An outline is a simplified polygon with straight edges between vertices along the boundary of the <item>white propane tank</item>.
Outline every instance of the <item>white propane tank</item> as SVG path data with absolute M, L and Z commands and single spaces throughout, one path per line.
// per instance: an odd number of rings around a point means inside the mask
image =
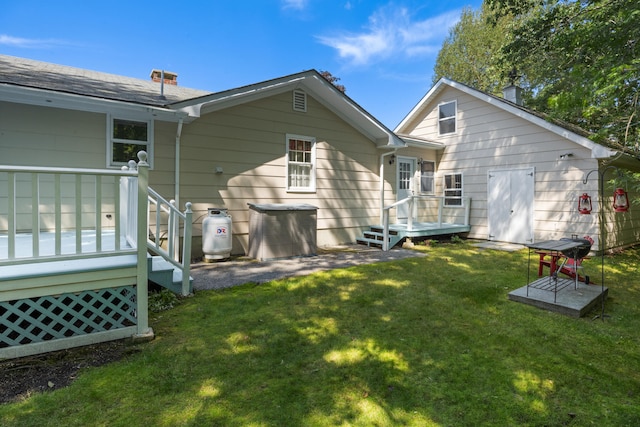
M 231 216 L 228 215 L 226 209 L 213 208 L 209 208 L 207 217 L 202 221 L 202 248 L 204 256 L 204 260 L 207 262 L 229 258 L 232 247 L 232 223 Z

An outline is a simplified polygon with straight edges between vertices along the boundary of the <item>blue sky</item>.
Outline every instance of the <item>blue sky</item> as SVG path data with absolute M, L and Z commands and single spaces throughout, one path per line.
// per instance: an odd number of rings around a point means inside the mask
M 138 0 L 85 1 L 69 0 L 44 1 L 24 0 L 3 0 L 0 16 L 0 53 L 99 71 L 146 79 L 154 68 L 177 72 L 179 85 L 215 92 L 275 78 L 309 69 L 325 70 L 340 78 L 350 97 L 392 130 L 431 87 L 434 62 L 443 41 L 465 7 L 478 10 L 482 0 L 415 1 L 411 0 L 380 1 L 372 0 L 207 0 L 194 1 Z

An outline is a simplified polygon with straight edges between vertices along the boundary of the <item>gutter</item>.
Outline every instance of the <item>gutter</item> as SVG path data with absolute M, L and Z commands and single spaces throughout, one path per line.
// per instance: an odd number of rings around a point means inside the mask
M 380 159 L 380 175 L 379 179 L 380 205 L 380 214 L 379 212 L 380 224 L 384 223 L 383 222 L 384 202 L 384 167 L 385 157 L 396 154 L 397 149 L 393 149 L 395 150 L 381 154 Z
M 176 207 L 180 210 L 180 156 L 181 136 L 183 125 L 184 118 L 179 118 L 176 134 L 175 145 L 175 187 L 174 194 Z

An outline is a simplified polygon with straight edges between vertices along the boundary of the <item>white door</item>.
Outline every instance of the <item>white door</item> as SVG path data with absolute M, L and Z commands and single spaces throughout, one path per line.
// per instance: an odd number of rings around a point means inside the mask
M 397 157 L 397 200 L 405 199 L 413 194 L 416 168 L 416 158 Z M 398 223 L 406 223 L 408 218 L 409 210 L 408 204 L 402 204 L 396 208 L 396 214 Z
M 488 172 L 488 222 L 489 240 L 524 244 L 533 242 L 533 209 L 535 174 L 534 168 L 512 170 L 494 170 Z

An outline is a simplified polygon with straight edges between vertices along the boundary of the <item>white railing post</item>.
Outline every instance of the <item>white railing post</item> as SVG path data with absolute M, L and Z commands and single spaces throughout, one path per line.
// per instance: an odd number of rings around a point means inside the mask
M 136 237 L 137 223 L 138 216 L 137 211 L 138 191 L 139 177 L 125 177 L 123 183 L 123 187 L 120 191 L 124 191 L 124 195 L 121 199 L 123 207 L 123 213 L 121 220 L 124 225 L 124 235 L 129 244 L 137 247 Z M 122 169 L 131 171 L 136 170 L 137 166 L 133 160 L 131 160 L 128 167 L 123 167 Z
M 16 248 L 16 177 L 14 172 L 8 172 L 8 248 L 8 259 L 11 260 L 15 258 L 16 254 L 15 252 Z
M 383 213 L 383 237 L 382 250 L 384 251 L 388 251 L 389 249 L 389 209 L 384 208 Z
M 191 201 L 185 204 L 185 219 L 183 243 L 183 256 L 182 260 L 183 265 L 182 286 L 182 295 L 185 296 L 189 294 L 190 274 L 191 251 L 192 229 L 192 218 L 193 214 Z
M 167 252 L 176 260 L 180 260 L 180 219 L 177 217 L 176 212 L 179 209 L 176 207 L 176 203 L 173 199 L 169 201 L 170 206 L 168 210 L 169 210 L 168 222 L 167 231 L 168 239 Z
M 137 329 L 138 336 L 146 336 L 154 333 L 148 325 L 148 292 L 147 249 L 146 243 L 148 236 L 148 174 L 149 164 L 146 162 L 147 158 L 147 153 L 143 151 L 138 153 L 139 161 L 137 167 L 138 173 L 136 193 L 137 197 L 136 204 L 136 219 L 137 230 L 136 234 L 137 262 L 137 282 L 136 286 L 137 298 L 137 314 L 138 318 Z
M 408 203 L 408 213 L 407 226 L 407 230 L 409 231 L 413 230 L 414 216 L 414 212 L 415 198 L 414 196 L 410 196 Z
M 442 197 L 438 198 L 438 208 L 437 219 L 438 227 L 441 227 L 442 225 L 443 212 L 444 202 L 444 198 L 440 198 Z

